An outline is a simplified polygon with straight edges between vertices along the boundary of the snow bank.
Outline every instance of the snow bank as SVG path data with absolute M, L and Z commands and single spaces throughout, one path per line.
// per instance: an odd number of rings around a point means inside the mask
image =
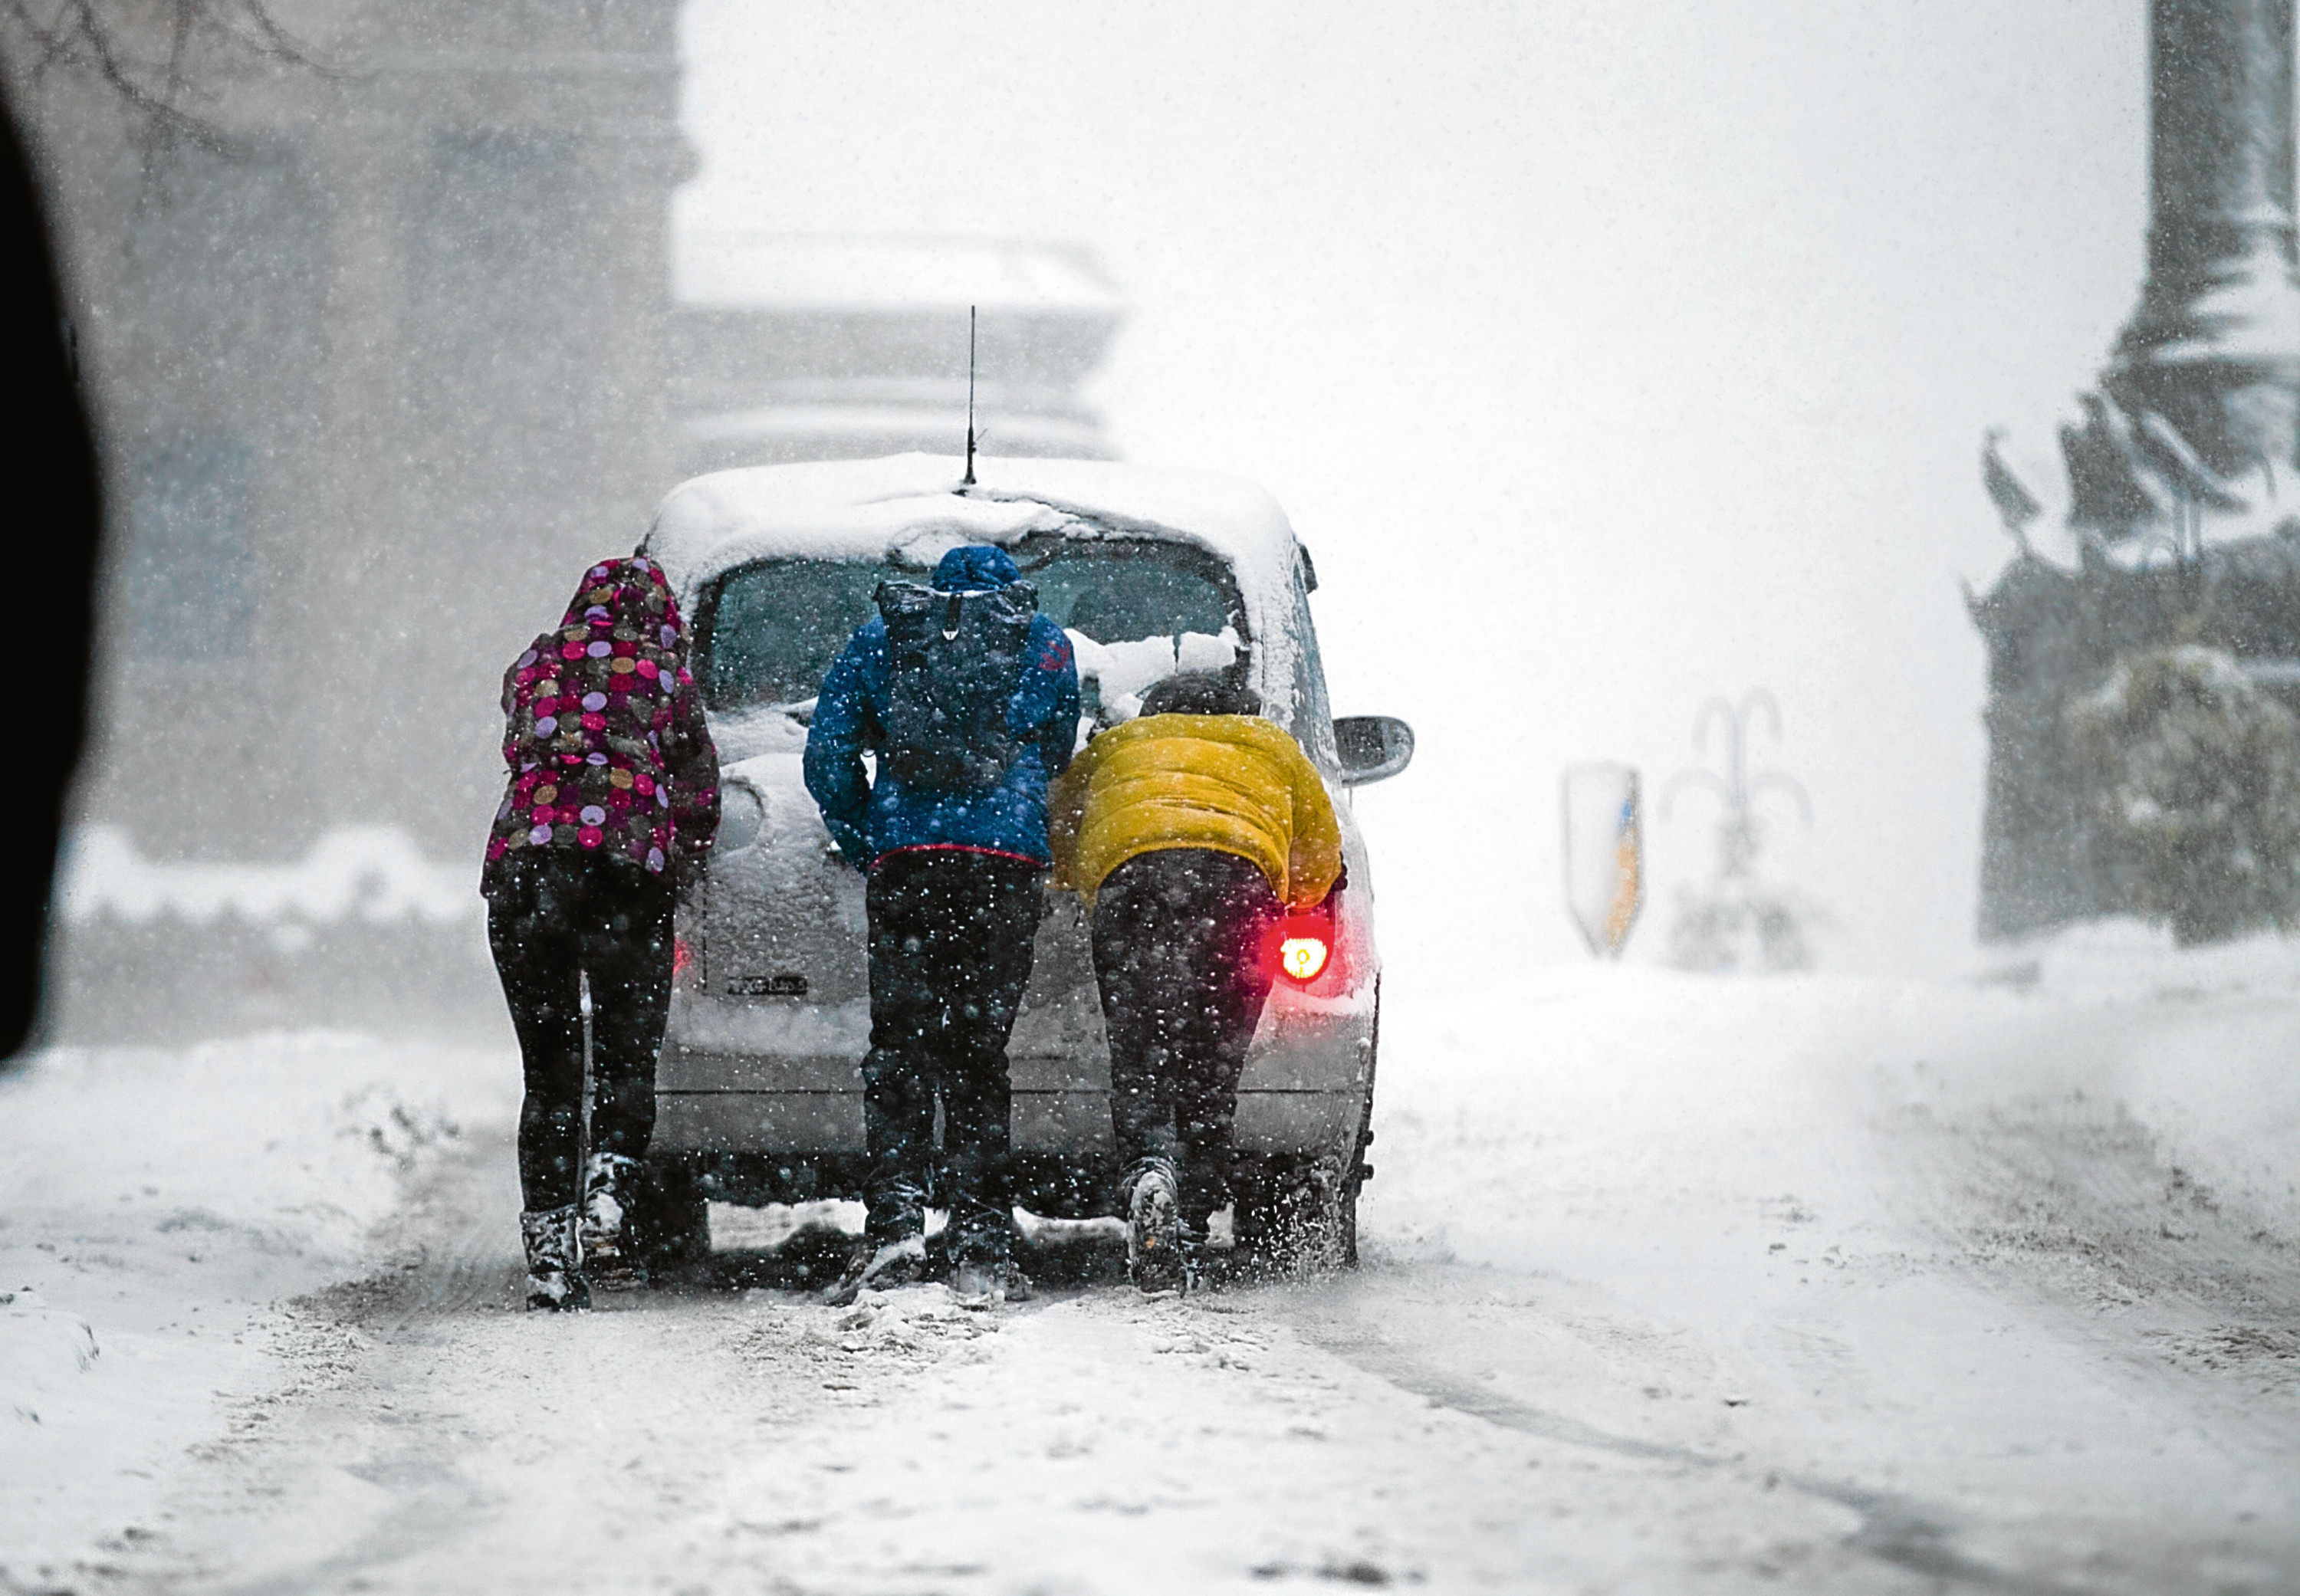
M 278 1375 L 266 1349 L 286 1326 L 279 1300 L 369 1272 L 371 1230 L 396 1206 L 406 1183 L 476 1130 L 500 1131 L 516 1110 L 517 1060 L 493 1051 L 396 1048 L 345 1035 L 306 1032 L 182 1049 L 54 1050 L 0 1077 L 0 1114 L 12 1145 L 0 1184 L 0 1588 L 51 1588 L 102 1538 L 133 1535 L 186 1447 L 225 1443 L 240 1402 L 269 1390 Z
M 2221 1198 L 2255 1215 L 2288 1241 L 2300 1244 L 2300 943 L 2270 934 L 2196 949 L 2179 947 L 2169 930 L 2119 919 L 2075 927 L 1997 955 L 1983 977 L 2021 994 L 2029 1011 L 2060 1019 L 2068 1035 L 2061 1048 L 2036 1050 L 2023 1063 L 2037 1089 L 2092 1090 L 2121 1103 L 2155 1139 L 2163 1155 Z M 2113 1040 L 2104 1045 L 2077 1028 L 2087 1016 L 2113 1029 Z
M 209 861 L 162 862 L 145 858 L 124 830 L 103 825 L 82 827 L 71 838 L 59 872 L 58 905 L 67 922 L 86 922 L 108 915 L 138 924 L 169 916 L 202 926 L 229 918 L 250 921 L 296 919 L 318 925 L 354 919 L 377 923 L 407 921 L 443 924 L 482 919 L 483 904 L 476 891 L 477 868 L 467 861 L 445 866 L 427 859 L 410 835 L 391 826 L 339 827 L 322 835 L 299 862 L 272 865 Z
M 45 1008 L 49 1038 L 79 1044 L 166 1043 L 311 1027 L 460 1040 L 507 1035 L 499 988 L 487 944 L 476 860 L 443 863 L 427 858 L 408 835 L 392 827 L 342 827 L 323 835 L 301 860 L 288 863 L 148 859 L 122 829 L 96 825 L 74 833 L 61 862 Z

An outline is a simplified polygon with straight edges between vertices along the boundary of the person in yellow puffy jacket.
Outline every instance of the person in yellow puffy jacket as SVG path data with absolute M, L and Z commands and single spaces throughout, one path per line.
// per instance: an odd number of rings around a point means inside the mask
M 1181 675 L 1161 682 L 1146 695 L 1139 718 L 1099 735 L 1076 758 L 1048 795 L 1055 885 L 1080 893 L 1092 905 L 1092 949 L 1110 1044 L 1113 1134 L 1121 1162 L 1130 1276 L 1145 1292 L 1186 1287 L 1195 1276 L 1209 1218 L 1229 1201 L 1231 1138 L 1239 1074 L 1275 974 L 1269 944 L 1285 911 L 1329 904 L 1344 877 L 1340 829 L 1322 781 L 1291 736 L 1258 714 L 1254 694 L 1210 675 Z

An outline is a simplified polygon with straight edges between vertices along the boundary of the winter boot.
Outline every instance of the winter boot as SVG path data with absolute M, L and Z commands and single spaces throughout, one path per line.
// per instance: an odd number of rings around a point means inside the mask
M 856 1248 L 838 1278 L 824 1290 L 821 1301 L 828 1306 L 843 1307 L 854 1304 L 863 1289 L 883 1290 L 920 1281 L 926 1272 L 925 1237 L 915 1232 L 880 1245 L 865 1239 Z
M 1179 1209 L 1179 1176 L 1171 1160 L 1153 1156 L 1141 1160 L 1131 1172 L 1125 1192 L 1124 1209 L 1128 1223 L 1128 1267 L 1129 1278 L 1144 1293 L 1183 1290 L 1188 1284 Z
M 571 1205 L 555 1209 L 521 1212 L 521 1224 L 527 1266 L 527 1306 L 529 1310 L 564 1311 L 588 1309 L 590 1293 L 584 1276 L 578 1267 L 577 1207 Z
M 621 1155 L 594 1152 L 586 1162 L 580 1229 L 584 1270 L 601 1288 L 609 1291 L 629 1291 L 643 1284 L 631 1239 L 630 1209 L 642 1172 L 637 1160 Z

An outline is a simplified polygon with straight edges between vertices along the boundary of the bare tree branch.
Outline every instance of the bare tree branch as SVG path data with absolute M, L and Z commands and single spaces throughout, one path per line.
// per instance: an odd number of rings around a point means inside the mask
M 104 84 L 146 121 L 146 155 L 180 138 L 221 152 L 233 146 L 222 128 L 199 108 L 216 100 L 214 79 L 246 64 L 288 65 L 331 76 L 337 73 L 271 18 L 263 0 L 61 0 L 44 20 L 31 0 L 0 0 L 0 44 L 13 37 L 34 46 L 29 75 L 36 80 L 53 71 L 76 71 Z
M 261 53 L 333 78 L 341 73 L 320 61 L 308 45 L 291 35 L 273 19 L 260 0 L 240 0 L 225 13 L 236 31 Z

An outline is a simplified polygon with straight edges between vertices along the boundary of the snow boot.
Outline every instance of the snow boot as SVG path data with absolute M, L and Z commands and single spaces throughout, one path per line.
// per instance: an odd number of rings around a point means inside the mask
M 1123 1204 L 1128 1224 L 1128 1268 L 1129 1279 L 1145 1293 L 1184 1290 L 1188 1283 L 1179 1210 L 1179 1176 L 1171 1160 L 1155 1156 L 1141 1160 L 1130 1173 Z
M 644 1174 L 637 1160 L 621 1155 L 594 1152 L 586 1162 L 580 1229 L 583 1264 L 587 1275 L 604 1291 L 629 1291 L 644 1284 L 632 1243 L 630 1219 L 635 1191 Z
M 578 1266 L 577 1207 L 571 1205 L 555 1209 L 523 1211 L 520 1218 L 527 1267 L 527 1308 L 532 1311 L 571 1311 L 589 1308 L 588 1284 Z
M 926 1273 L 925 1236 L 916 1233 L 878 1245 L 866 1239 L 857 1246 L 838 1278 L 824 1290 L 821 1300 L 827 1306 L 844 1307 L 854 1303 L 862 1289 L 883 1290 L 920 1281 Z

